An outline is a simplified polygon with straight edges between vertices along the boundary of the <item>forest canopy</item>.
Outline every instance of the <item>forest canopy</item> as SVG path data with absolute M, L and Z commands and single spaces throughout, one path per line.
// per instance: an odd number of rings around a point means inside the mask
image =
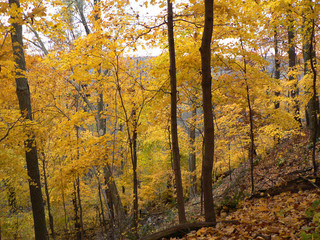
M 99 233 L 102 239 L 137 239 L 153 232 L 155 214 L 165 214 L 173 220 L 177 215 L 180 223 L 192 222 L 190 215 L 185 215 L 185 204 L 196 199 L 203 203 L 205 222 L 215 222 L 212 185 L 235 170 L 247 164 L 250 187 L 242 192 L 249 195 L 260 190 L 255 186 L 254 167 L 276 147 L 291 139 L 308 138 L 306 145 L 310 150 L 309 163 L 313 170 L 313 178 L 318 179 L 317 144 L 319 134 L 318 63 L 319 20 L 320 8 L 319 2 L 311 0 L 215 0 L 147 1 L 81 0 L 10 0 L 0 2 L 0 209 L 0 239 L 85 239 Z M 282 162 L 285 156 L 276 156 Z

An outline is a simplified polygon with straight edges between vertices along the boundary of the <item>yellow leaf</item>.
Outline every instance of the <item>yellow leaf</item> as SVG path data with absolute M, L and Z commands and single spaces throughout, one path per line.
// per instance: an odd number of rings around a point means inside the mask
M 235 230 L 236 229 L 232 226 L 228 226 L 230 227 L 225 228 L 224 232 L 229 235 L 232 234 Z

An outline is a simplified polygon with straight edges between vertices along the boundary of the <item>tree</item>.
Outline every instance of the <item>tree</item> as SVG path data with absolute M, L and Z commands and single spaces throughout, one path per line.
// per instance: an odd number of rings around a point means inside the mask
M 289 77 L 289 81 L 294 81 L 293 88 L 291 92 L 291 97 L 293 98 L 294 104 L 293 109 L 294 107 L 294 113 L 295 119 L 299 124 L 301 127 L 301 122 L 299 105 L 297 99 L 299 92 L 299 90 L 297 86 L 297 77 L 295 76 L 296 60 L 295 38 L 294 28 L 295 24 L 294 23 L 292 10 L 292 6 L 289 5 L 288 16 L 287 14 L 288 20 L 288 32 L 287 30 L 288 36 L 288 53 L 289 71 L 288 75 Z
M 279 43 L 277 28 L 278 27 L 274 26 L 274 53 L 275 51 L 274 58 L 274 64 L 275 72 L 274 77 L 278 82 L 280 79 L 280 65 L 279 52 L 278 41 Z M 280 103 L 278 99 L 276 99 L 275 105 L 275 109 L 278 109 L 280 107 Z M 276 91 L 275 94 L 276 97 L 278 97 L 280 96 L 280 92 L 278 91 Z
M 249 156 L 250 167 L 251 183 L 251 194 L 255 193 L 254 192 L 254 156 L 256 155 L 255 150 L 254 136 L 254 132 L 253 115 L 252 102 L 250 94 L 250 87 L 248 83 L 247 74 L 247 61 L 246 52 L 245 54 L 242 38 L 241 40 L 240 38 L 243 61 L 243 69 L 242 67 L 243 72 L 246 90 L 246 98 L 248 107 L 249 123 L 250 127 L 249 134 L 250 139 Z
M 311 24 L 310 29 L 311 27 L 309 47 L 310 64 L 312 76 L 312 94 L 311 103 L 312 107 L 311 109 L 312 127 L 311 131 L 312 130 L 311 134 L 313 147 L 312 154 L 312 161 L 314 173 L 314 178 L 315 178 L 317 182 L 319 182 L 318 175 L 318 164 L 316 160 L 316 145 L 318 134 L 319 128 L 317 112 L 319 105 L 318 107 L 317 94 L 317 76 L 316 63 L 316 59 L 313 53 L 315 52 L 315 16 L 314 18 L 315 12 L 315 6 L 310 5 L 311 15 L 312 18 L 310 20 Z
M 214 135 L 213 112 L 212 98 L 211 87 L 212 82 L 211 69 L 211 42 L 213 31 L 213 23 L 214 17 L 213 13 L 214 7 L 214 0 L 204 0 L 205 8 L 205 16 L 201 47 L 200 49 L 201 57 L 202 85 L 204 121 L 204 154 L 202 164 L 202 189 L 204 196 L 204 202 L 205 220 L 208 222 L 216 222 L 216 218 L 214 208 L 213 196 L 212 187 L 212 173 L 213 169 L 214 149 Z
M 176 75 L 176 67 L 174 39 L 173 20 L 173 13 L 172 4 L 169 0 L 167 1 L 168 13 L 168 38 L 169 46 L 170 68 L 170 75 L 171 97 L 171 125 L 172 145 L 173 165 L 175 177 L 175 181 L 177 194 L 177 202 L 179 219 L 179 223 L 185 223 L 186 221 L 183 193 L 183 189 L 181 177 L 180 158 L 178 139 L 177 122 L 177 89 L 176 84 L 177 86 Z
M 189 141 L 190 147 L 188 161 L 190 175 L 189 178 L 189 194 L 191 198 L 195 197 L 197 193 L 197 188 L 196 179 L 197 181 L 196 172 L 196 149 L 195 145 L 196 139 L 196 123 L 195 119 L 197 116 L 197 110 L 196 101 L 195 97 L 190 97 L 192 98 L 191 103 L 191 121 L 189 129 L 188 127 L 189 135 Z
M 21 20 L 22 20 L 22 15 L 20 11 L 20 4 L 19 0 L 9 0 L 10 9 L 15 9 L 11 16 L 12 22 L 11 40 L 15 65 L 15 72 L 16 90 L 19 102 L 19 105 L 21 113 L 26 120 L 32 121 L 32 109 L 28 81 L 25 75 L 26 73 L 26 66 L 23 48 L 23 40 Z M 34 134 L 31 129 L 26 128 L 28 138 L 24 141 L 28 175 L 29 177 L 29 185 L 32 208 L 34 222 L 35 238 L 37 240 L 42 240 L 47 239 L 47 233 L 45 215 L 43 200 L 41 189 L 40 177 L 36 144 Z
M 302 31 L 303 43 L 303 49 L 304 71 L 304 75 L 307 76 L 311 74 L 314 74 L 311 63 L 315 63 L 315 59 L 316 59 L 314 46 L 312 46 L 313 42 L 313 36 L 314 32 L 313 25 L 315 20 L 313 14 L 314 14 L 314 10 L 312 5 L 312 1 L 302 1 L 303 21 Z M 311 98 L 308 102 L 306 108 L 306 122 L 307 126 L 310 130 L 310 143 L 315 138 L 319 137 L 319 130 L 316 134 L 317 125 L 319 124 L 318 114 L 319 112 L 319 106 L 312 101 L 318 101 L 316 96 L 314 95 L 313 88 L 311 91 Z M 310 93 L 309 89 L 306 90 Z

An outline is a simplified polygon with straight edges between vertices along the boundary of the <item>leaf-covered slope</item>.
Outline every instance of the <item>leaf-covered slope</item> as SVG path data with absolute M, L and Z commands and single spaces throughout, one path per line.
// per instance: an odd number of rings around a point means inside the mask
M 255 167 L 255 178 L 258 191 L 253 197 L 245 199 L 239 202 L 236 210 L 232 210 L 223 205 L 225 200 L 229 196 L 235 201 L 234 197 L 236 193 L 241 191 L 245 193 L 250 183 L 247 169 L 248 164 L 244 163 L 232 171 L 231 180 L 229 175 L 223 178 L 215 189 L 216 195 L 216 203 L 221 206 L 219 210 L 221 213 L 218 218 L 218 223 L 216 228 L 201 228 L 200 230 L 191 232 L 181 239 L 295 239 L 320 239 L 320 190 L 311 178 L 311 151 L 308 145 L 308 136 L 306 135 L 284 141 L 277 146 L 270 150 L 269 154 L 259 161 Z M 240 224 L 231 224 L 224 220 L 238 221 Z M 194 211 L 200 211 L 199 205 L 197 209 L 193 208 Z M 190 212 L 192 208 L 188 208 Z M 196 220 L 204 220 L 200 218 Z
M 235 220 L 240 221 L 238 225 L 222 223 L 218 223 L 216 228 L 204 228 L 190 233 L 181 239 L 268 239 L 320 239 L 319 231 L 320 201 L 320 189 L 315 190 L 301 191 L 297 193 L 286 192 L 276 196 L 258 199 L 246 200 L 240 203 L 239 209 L 225 217 L 226 220 Z

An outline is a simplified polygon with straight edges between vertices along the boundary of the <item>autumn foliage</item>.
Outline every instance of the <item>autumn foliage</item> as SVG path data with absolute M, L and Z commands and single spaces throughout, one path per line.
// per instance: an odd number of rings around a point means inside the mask
M 49 239 L 138 239 L 158 230 L 177 223 L 177 205 L 184 202 L 187 222 L 204 221 L 203 215 L 210 198 L 207 189 L 213 188 L 218 223 L 216 227 L 204 228 L 190 233 L 183 239 L 246 239 L 250 238 L 279 239 L 319 239 L 319 191 L 315 189 L 293 193 L 283 192 L 258 199 L 249 197 L 285 183 L 276 181 L 296 170 L 316 189 L 318 182 L 319 123 L 318 80 L 319 2 L 309 0 L 241 1 L 220 0 L 214 1 L 212 37 L 204 44 L 203 36 L 207 36 L 205 20 L 205 1 L 172 1 L 173 10 L 174 52 L 168 50 L 167 1 L 63 0 L 20 0 L 20 6 L 4 1 L 0 2 L 0 232 L 0 239 L 34 239 L 34 222 L 29 190 L 36 184 L 27 172 L 26 153 L 36 150 L 40 175 L 41 189 Z M 25 78 L 28 83 L 32 109 L 28 118 L 26 110 L 19 108 L 19 94 L 16 83 L 18 76 Z M 15 26 L 23 26 L 23 48 L 26 70 L 20 69 L 17 63 L 17 45 L 14 41 Z M 177 118 L 178 155 L 173 155 L 172 121 L 174 113 Z M 170 55 L 175 54 L 176 91 L 170 85 Z M 175 168 L 180 168 L 182 188 L 180 202 L 177 201 Z M 203 61 L 203 46 L 209 51 L 209 62 Z M 206 131 L 214 129 L 214 136 L 206 139 Z M 171 102 L 172 91 L 176 92 L 176 103 Z M 203 172 L 212 179 L 203 183 Z M 205 220 L 215 220 L 210 211 Z M 204 75 L 213 79 L 203 83 Z M 212 111 L 211 120 L 207 118 L 208 110 Z M 206 171 L 213 163 L 213 172 Z M 170 111 L 176 104 L 176 113 Z

